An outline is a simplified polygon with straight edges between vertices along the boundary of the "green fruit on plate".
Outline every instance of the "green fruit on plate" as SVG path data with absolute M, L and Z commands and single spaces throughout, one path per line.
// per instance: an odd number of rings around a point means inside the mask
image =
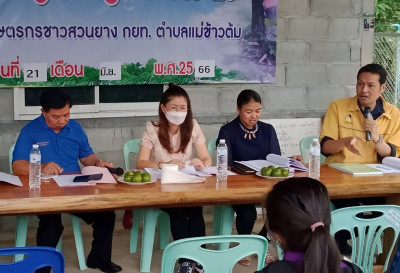
M 142 177 L 140 172 L 135 172 L 131 178 L 131 182 L 138 182 L 136 183 L 140 182 L 138 183 L 142 182 Z
M 283 177 L 288 177 L 289 175 L 289 170 L 285 169 L 284 168 L 281 172 Z
M 267 176 L 267 172 L 269 171 L 268 167 L 263 167 L 260 172 L 262 174 L 260 175 Z
M 134 174 L 135 173 L 131 171 L 127 171 L 124 176 L 124 182 L 131 182 L 132 177 Z
M 150 182 L 151 180 L 151 175 L 149 173 L 145 172 L 144 172 L 141 174 L 142 182 Z
M 272 169 L 272 170 L 276 168 L 272 165 L 270 165 L 266 168 Z
M 282 170 L 277 168 L 273 170 L 271 174 L 271 176 L 276 177 L 281 177 L 282 175 Z

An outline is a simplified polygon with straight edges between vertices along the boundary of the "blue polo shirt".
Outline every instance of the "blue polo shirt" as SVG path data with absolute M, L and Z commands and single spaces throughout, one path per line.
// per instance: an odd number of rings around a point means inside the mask
M 43 116 L 41 115 L 24 126 L 17 140 L 13 154 L 13 161 L 20 160 L 25 160 L 29 161 L 29 155 L 33 144 L 38 144 L 41 154 L 41 163 L 56 162 L 65 172 L 76 172 L 80 170 L 78 159 L 87 157 L 93 153 L 92 149 L 89 144 L 87 136 L 78 122 L 70 119 L 66 126 L 57 134 L 47 125 Z

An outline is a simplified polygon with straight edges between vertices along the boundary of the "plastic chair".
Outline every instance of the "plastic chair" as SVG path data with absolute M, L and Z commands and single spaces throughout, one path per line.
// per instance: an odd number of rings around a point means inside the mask
M 230 235 L 232 231 L 232 227 L 234 216 L 234 211 L 231 205 L 215 205 L 214 207 L 213 220 L 213 224 L 212 235 Z M 208 141 L 207 147 L 209 153 L 212 157 L 214 151 L 216 150 L 216 144 L 217 138 L 213 138 Z M 224 243 L 220 245 L 220 249 L 227 249 L 228 245 Z
M 303 158 L 304 163 L 308 163 L 309 161 L 309 149 L 313 139 L 315 138 L 319 138 L 319 136 L 309 136 L 301 139 L 300 143 L 299 143 L 301 155 Z M 326 158 L 325 156 L 321 154 L 320 157 L 320 162 L 323 163 L 324 163 Z
M 83 270 L 87 269 L 86 263 L 83 243 L 82 236 L 80 218 L 70 214 L 71 218 L 76 247 L 79 265 L 80 269 Z M 16 223 L 15 246 L 18 247 L 25 247 L 26 243 L 27 233 L 28 228 L 29 216 L 27 215 L 17 215 L 16 218 Z M 13 174 L 12 166 L 13 152 L 15 144 L 11 144 L 9 151 L 9 161 L 10 173 Z M 22 261 L 23 255 L 15 255 L 15 261 Z M 61 250 L 62 246 L 62 240 L 61 237 L 57 245 L 57 249 Z
M 398 246 L 398 249 L 392 263 L 390 268 L 389 273 L 396 273 L 400 272 L 400 243 Z
M 256 253 L 258 257 L 257 270 L 261 270 L 263 268 L 264 262 L 268 247 L 268 242 L 264 237 L 257 235 L 227 235 L 225 236 L 214 236 L 189 238 L 175 241 L 169 244 L 165 249 L 162 256 L 161 273 L 173 273 L 175 262 L 180 258 L 186 258 L 200 263 L 204 267 L 204 272 L 211 273 L 225 273 L 232 272 L 233 268 L 238 261 L 242 258 Z M 227 249 L 223 250 L 207 249 L 202 247 L 203 244 L 223 243 L 228 244 L 232 242 L 239 244 Z
M 400 228 L 397 224 L 396 220 L 391 220 L 398 218 L 400 214 L 400 206 L 390 205 L 372 205 L 370 206 L 363 206 L 349 207 L 336 210 L 332 212 L 331 234 L 333 235 L 340 230 L 345 230 L 350 231 L 352 243 L 352 250 L 353 248 L 351 259 L 364 273 L 372 273 L 375 253 L 378 248 L 379 248 L 381 235 L 386 229 L 391 228 L 394 232 L 394 238 L 385 261 L 383 272 L 387 270 L 391 254 L 400 232 Z M 364 212 L 380 212 L 383 214 L 374 218 L 359 218 L 357 215 Z M 356 229 L 358 233 L 358 238 L 356 238 L 355 231 Z
M 133 139 L 126 142 L 123 147 L 123 153 L 125 165 L 125 169 L 128 170 L 130 169 L 129 160 L 129 154 L 132 153 L 136 154 L 136 156 L 139 152 L 140 148 L 141 139 Z
M 169 242 L 170 226 L 169 215 L 160 209 L 136 209 L 132 210 L 133 218 L 133 222 L 130 239 L 130 253 L 135 253 L 137 250 L 138 237 L 140 222 L 143 218 L 142 241 L 141 257 L 140 268 L 140 272 L 150 272 L 154 241 L 156 223 L 158 218 L 159 237 L 160 249 L 164 249 Z M 139 154 L 141 139 L 133 139 L 126 142 L 123 147 L 123 152 L 126 170 L 129 170 L 130 166 L 129 157 L 129 153 Z
M 6 248 L 0 249 L 0 256 L 11 255 L 26 255 L 26 258 L 24 260 L 8 263 L 0 263 L 0 272 L 33 272 L 37 269 L 41 268 L 45 266 L 51 266 L 53 269 L 52 273 L 64 273 L 65 266 L 63 253 L 58 250 L 54 248 L 44 247 L 23 247 L 19 248 Z

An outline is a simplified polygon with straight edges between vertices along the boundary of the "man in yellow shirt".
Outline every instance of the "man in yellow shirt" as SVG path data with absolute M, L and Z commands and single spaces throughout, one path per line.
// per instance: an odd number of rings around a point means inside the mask
M 325 116 L 320 136 L 321 142 L 321 151 L 327 158 L 326 163 L 339 162 L 377 163 L 387 156 L 394 156 L 398 157 L 400 154 L 400 110 L 393 105 L 386 102 L 381 95 L 385 91 L 387 74 L 386 70 L 380 64 L 368 64 L 360 69 L 357 76 L 356 96 L 337 100 L 332 102 L 329 106 Z M 364 119 L 364 109 L 368 106 L 371 110 L 372 118 Z M 371 141 L 366 141 L 366 131 L 370 131 Z
M 390 156 L 394 156 L 398 157 L 400 153 L 400 110 L 396 107 L 386 102 L 381 95 L 385 91 L 387 74 L 386 70 L 380 64 L 368 64 L 360 69 L 357 75 L 356 96 L 337 100 L 330 103 L 324 119 L 320 136 L 322 154 L 326 156 L 326 163 L 341 162 L 375 163 L 380 162 L 385 157 Z M 380 197 L 374 198 L 350 199 L 341 199 L 331 200 L 336 208 L 340 208 L 352 206 L 384 203 L 384 198 Z M 351 252 L 351 248 L 347 243 L 349 236 L 348 232 L 338 232 L 335 236 L 339 249 L 343 255 L 349 255 Z M 366 106 L 370 108 L 372 117 L 366 119 L 364 114 Z M 370 140 L 365 139 L 367 130 L 370 135 Z

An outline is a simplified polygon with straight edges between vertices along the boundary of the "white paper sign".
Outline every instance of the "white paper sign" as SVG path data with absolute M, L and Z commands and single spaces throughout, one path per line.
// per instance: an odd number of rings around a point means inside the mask
M 47 67 L 46 63 L 26 63 L 23 65 L 24 75 L 24 81 L 27 82 L 46 82 L 47 80 Z
M 400 228 L 400 213 L 392 209 L 390 209 L 385 215 L 385 219 L 397 228 Z
M 100 75 L 99 79 L 102 80 L 121 80 L 121 62 L 101 62 L 100 65 L 99 71 Z
M 195 63 L 195 77 L 199 78 L 210 77 L 214 77 L 215 75 L 215 60 L 196 60 Z

